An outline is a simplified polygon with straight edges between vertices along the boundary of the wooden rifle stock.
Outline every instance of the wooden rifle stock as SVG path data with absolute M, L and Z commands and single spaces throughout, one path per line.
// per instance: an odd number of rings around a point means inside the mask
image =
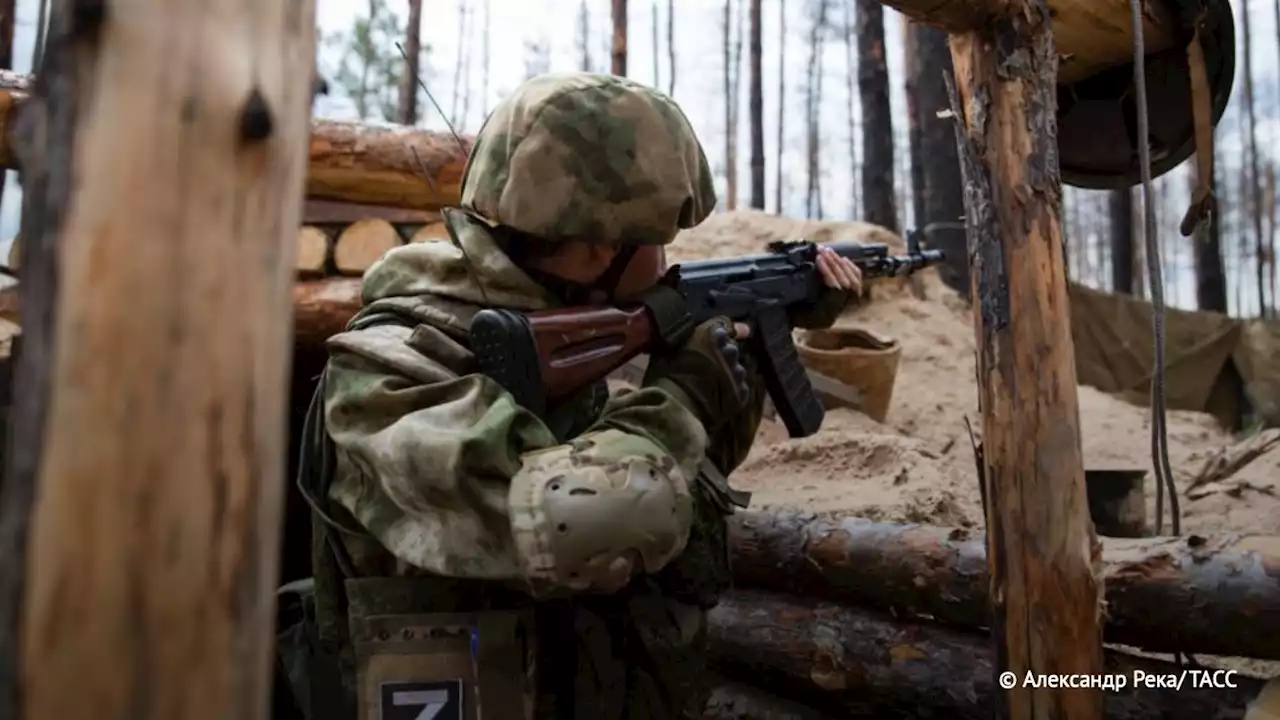
M 471 344 L 480 372 L 492 378 L 510 392 L 519 405 L 540 414 L 549 402 L 561 398 L 602 378 L 648 348 L 653 334 L 653 323 L 644 305 L 623 306 L 579 307 L 524 313 L 506 310 L 485 309 L 476 314 L 471 325 Z
M 563 397 L 606 376 L 646 349 L 651 339 L 652 324 L 644 305 L 622 308 L 606 306 L 558 309 L 534 313 L 527 316 L 537 347 L 538 359 L 548 399 L 555 399 Z

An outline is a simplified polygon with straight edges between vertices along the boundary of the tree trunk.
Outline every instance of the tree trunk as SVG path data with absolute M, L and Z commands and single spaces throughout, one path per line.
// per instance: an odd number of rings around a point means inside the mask
M 750 117 L 751 152 L 751 208 L 763 210 L 765 206 L 765 177 L 762 74 L 762 0 L 749 0 L 749 21 L 750 47 L 749 52 L 750 74 L 750 99 L 749 103 Z
M 947 110 L 949 102 L 944 78 L 954 74 L 946 32 L 920 24 L 916 29 L 916 66 L 919 71 L 914 84 L 920 134 L 920 155 L 923 174 L 924 216 L 916 225 L 923 228 L 932 223 L 961 223 L 965 214 L 964 191 L 957 151 L 954 120 L 938 117 L 938 113 Z M 939 269 L 941 280 L 968 299 L 970 278 L 967 240 L 963 231 L 944 227 L 930 233 L 925 237 L 929 246 L 945 251 L 946 259 Z
M 1011 17 L 950 38 L 958 92 L 951 109 L 961 121 L 960 158 L 966 188 L 966 220 L 972 253 L 972 289 L 982 430 L 993 626 L 999 670 L 1018 674 L 1095 674 L 1101 671 L 1101 589 L 1094 573 L 1100 548 L 1088 516 L 1081 454 L 1076 376 L 1060 222 L 1061 187 L 1055 158 L 1057 57 L 1048 7 L 1044 0 L 1033 0 Z M 1068 720 L 1097 720 L 1103 710 L 1100 690 L 1016 687 L 1001 695 L 1002 709 L 1011 720 L 1052 717 Z M 1010 53 L 1016 53 L 1018 71 L 1009 70 Z
M 1249 162 L 1246 188 L 1249 193 L 1250 217 L 1254 243 L 1254 260 L 1259 316 L 1267 316 L 1265 273 L 1266 248 L 1262 228 L 1262 208 L 1261 179 L 1258 166 L 1256 135 L 1256 125 L 1251 58 L 1250 22 L 1242 22 L 1242 45 L 1241 50 L 1244 106 L 1246 127 L 1245 150 Z M 1249 0 L 1242 0 L 1242 12 L 1245 19 L 1249 17 Z
M 34 30 L 34 39 L 31 64 L 31 70 L 33 74 L 41 71 L 48 26 L 48 12 L 49 0 L 38 0 L 37 18 Z
M 612 34 L 611 57 L 611 71 L 615 76 L 627 76 L 627 41 L 628 31 L 627 0 L 612 0 Z
M 731 211 L 736 209 L 737 189 L 737 146 L 735 109 L 737 104 L 736 87 L 733 75 L 733 0 L 725 0 L 723 15 L 723 71 L 725 132 L 725 209 Z
M 817 0 L 817 6 L 811 19 L 806 86 L 806 151 L 807 179 L 806 218 L 821 217 L 821 201 L 820 178 L 821 172 L 820 151 L 820 60 L 822 52 L 822 30 L 825 24 L 828 0 Z
M 407 126 L 415 125 L 418 118 L 417 100 L 420 77 L 420 66 L 421 48 L 420 43 L 422 8 L 422 0 L 408 0 L 408 17 L 404 47 L 405 61 L 405 71 L 400 79 L 397 122 Z
M 18 365 L 0 525 L 5 558 L 0 585 L 3 716 L 13 718 L 266 718 L 268 708 L 279 534 L 282 511 L 293 243 L 301 215 L 315 30 L 314 3 L 259 2 L 247 16 L 242 3 L 153 1 L 116 6 L 105 17 L 83 8 L 53 14 L 50 49 L 23 126 L 24 207 L 23 348 Z
M 919 62 L 918 25 L 903 18 L 901 25 L 903 32 L 903 58 L 905 79 L 904 85 L 907 108 L 909 177 L 911 189 L 912 210 L 915 227 L 923 226 L 925 214 L 925 192 L 923 163 L 921 153 L 921 106 L 918 100 L 918 84 L 920 72 Z
M 675 43 L 675 0 L 668 0 L 667 29 L 667 41 L 669 68 L 668 89 L 668 95 L 673 98 L 675 94 L 676 78 L 676 66 L 677 55 Z
M 861 217 L 859 198 L 860 177 L 856 107 L 857 89 L 857 64 L 854 43 L 854 0 L 842 0 L 844 27 L 843 33 L 846 59 L 846 105 L 849 155 L 850 208 L 848 217 L 856 219 Z
M 582 0 L 580 4 L 578 21 L 580 34 L 579 41 L 580 61 L 579 66 L 579 70 L 583 72 L 592 72 L 592 65 L 590 53 L 590 18 L 588 5 L 586 0 Z
M 1134 289 L 1134 244 L 1133 199 L 1131 189 L 1111 190 L 1109 197 L 1110 232 L 1112 265 L 1111 284 L 1113 292 L 1133 295 Z
M 894 142 L 884 39 L 883 6 L 876 0 L 857 0 L 856 28 L 859 53 L 858 78 L 863 124 L 863 153 L 864 163 L 862 171 L 863 220 L 886 228 L 896 233 L 900 231 L 894 194 Z
M 660 87 L 660 54 L 659 31 L 660 12 L 657 0 L 652 0 L 651 9 L 652 20 L 651 25 L 652 80 L 652 87 L 656 89 Z
M 899 622 L 887 616 L 815 600 L 747 591 L 732 591 L 708 614 L 711 660 L 718 671 L 806 702 L 819 711 L 839 712 L 843 716 L 888 719 L 945 718 L 957 720 L 990 720 L 999 695 L 994 682 L 997 663 L 988 638 L 925 623 Z M 1236 674 L 1231 679 L 1237 688 L 1193 688 L 1188 681 L 1181 689 L 1134 687 L 1135 669 L 1165 677 L 1183 673 L 1175 665 L 1109 652 L 1104 669 L 1100 658 L 1098 671 L 1124 675 L 1128 687 L 1109 692 L 1104 696 L 1079 689 L 1065 689 L 1067 697 L 1097 698 L 1097 717 L 1112 720 L 1205 720 L 1228 708 L 1244 708 L 1260 691 L 1262 682 Z M 1070 715 L 1046 714 L 1037 717 L 1064 718 Z
M 786 98 L 786 63 L 787 11 L 786 0 L 779 0 L 778 5 L 779 9 L 778 80 L 778 107 L 775 164 L 774 212 L 779 215 L 783 214 L 783 159 L 786 154 L 785 142 Z
M 984 540 L 966 530 L 874 522 L 859 518 L 824 519 L 793 511 L 739 513 L 730 519 L 730 536 L 735 584 L 797 594 L 887 611 L 901 617 L 925 617 L 967 628 L 988 628 L 989 580 Z M 1104 539 L 1101 574 L 1107 609 L 1105 639 L 1155 652 L 1184 652 L 1280 659 L 1280 590 L 1267 570 L 1280 564 L 1280 539 L 1264 536 L 1197 538 Z

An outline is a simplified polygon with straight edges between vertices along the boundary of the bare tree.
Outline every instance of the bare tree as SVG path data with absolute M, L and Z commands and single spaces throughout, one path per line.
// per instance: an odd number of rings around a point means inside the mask
M 457 39 L 458 45 L 456 55 L 453 82 L 453 94 L 450 112 L 450 124 L 456 128 L 461 120 L 459 115 L 461 94 L 463 94 L 464 74 L 464 66 L 466 57 L 467 19 L 468 0 L 458 0 L 458 28 Z
M 491 55 L 490 50 L 491 0 L 484 0 L 483 6 L 484 20 L 482 36 L 482 66 L 483 70 L 481 100 L 481 117 L 487 117 L 490 81 L 490 67 Z
M 806 89 L 806 112 L 807 130 L 806 134 L 807 184 L 806 212 L 808 217 L 821 219 L 823 215 L 821 185 L 821 143 L 819 119 L 822 93 L 821 82 L 822 78 L 823 32 L 827 22 L 828 0 L 817 0 L 810 8 L 810 41 Z
M 763 133 L 762 50 L 762 0 L 749 0 L 750 30 L 750 104 L 751 168 L 751 207 L 762 210 L 765 206 L 765 166 Z
M 856 77 L 857 67 L 854 34 L 855 23 L 854 14 L 855 0 L 843 0 L 842 4 L 844 24 L 843 33 L 846 58 L 846 80 L 847 120 L 849 155 L 850 189 L 850 201 L 849 218 L 859 218 L 859 191 L 860 175 L 856 112 Z
M 578 38 L 580 54 L 580 64 L 579 69 L 584 72 L 591 72 L 592 66 L 590 51 L 590 15 L 587 0 L 583 0 L 580 4 L 578 23 L 579 36 Z
M 31 66 L 32 73 L 39 73 L 43 56 L 43 50 L 47 33 L 49 0 L 39 0 L 38 5 Z
M 899 228 L 894 193 L 894 138 L 884 40 L 883 6 L 876 0 L 857 0 L 857 36 L 860 58 L 858 76 L 863 122 L 863 156 L 865 161 L 862 177 L 862 193 L 864 205 L 864 216 L 867 221 L 898 232 Z
M 734 25 L 733 0 L 725 0 L 723 15 L 723 68 L 725 127 L 725 177 L 726 181 L 725 206 L 728 211 L 736 209 L 737 191 L 737 99 L 734 61 Z
M 918 100 L 919 62 L 918 25 L 904 18 L 902 23 L 903 35 L 903 56 L 905 80 L 905 95 L 907 107 L 909 168 L 908 173 L 911 187 L 912 209 L 916 225 L 920 225 L 925 213 L 924 205 L 925 199 L 924 176 L 920 142 L 921 125 L 920 108 Z
M 958 223 L 965 216 L 964 191 L 956 142 L 954 120 L 937 114 L 950 108 L 944 77 L 953 73 L 948 37 L 944 30 L 918 25 L 915 29 L 916 69 L 914 92 L 919 134 L 919 155 L 923 186 L 923 215 L 914 221 L 919 228 L 932 223 Z M 941 280 L 964 296 L 968 298 L 970 281 L 966 234 L 964 230 L 942 226 L 928 235 L 928 244 L 945 252 L 946 261 L 939 269 Z
M 783 174 L 783 159 L 785 152 L 786 86 L 786 53 L 787 19 L 786 0 L 779 0 L 779 36 L 778 65 L 779 69 L 778 78 L 778 106 L 777 123 L 774 207 L 777 214 L 782 214 Z
M 657 0 L 652 0 L 652 21 L 651 25 L 652 59 L 652 86 L 658 89 L 660 81 L 659 60 L 659 5 Z
M 1109 193 L 1110 240 L 1112 268 L 1111 277 L 1111 290 L 1116 293 L 1134 294 L 1134 238 L 1132 189 L 1126 188 L 1119 190 L 1114 190 Z
M 677 56 L 675 40 L 675 0 L 668 0 L 667 31 L 668 62 L 669 66 L 668 70 L 669 74 L 668 83 L 668 95 L 674 97 L 675 93 L 676 77 L 676 60 Z
M 1249 165 L 1247 187 L 1248 187 L 1254 244 L 1254 259 L 1260 316 L 1268 315 L 1264 279 L 1264 267 L 1266 251 L 1262 229 L 1262 180 L 1259 173 L 1256 140 L 1256 123 L 1251 58 L 1250 23 L 1248 19 L 1249 0 L 1241 0 L 1245 21 L 1241 23 L 1243 31 L 1241 52 L 1243 61 L 1244 103 L 1246 126 L 1246 150 Z
M 627 76 L 627 37 L 628 33 L 627 0 L 612 0 L 612 34 L 611 57 L 611 71 L 615 76 Z
M 404 47 L 405 55 L 405 68 L 399 84 L 398 111 L 396 121 L 403 125 L 411 126 L 416 124 L 418 116 L 417 100 L 420 72 L 419 63 L 421 51 L 420 46 L 421 17 L 422 13 L 422 0 L 408 0 L 408 21 L 406 27 Z

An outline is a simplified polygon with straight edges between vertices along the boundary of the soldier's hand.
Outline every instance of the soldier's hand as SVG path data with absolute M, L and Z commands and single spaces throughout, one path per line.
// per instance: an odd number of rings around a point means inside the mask
M 789 315 L 793 326 L 809 329 L 824 329 L 830 327 L 853 300 L 861 296 L 863 288 L 862 272 L 852 261 L 839 255 L 827 245 L 818 245 L 816 264 L 819 274 L 824 282 L 824 287 L 816 302 L 809 306 L 793 309 Z
M 727 318 L 717 317 L 703 323 L 696 328 L 683 346 L 672 352 L 651 356 L 643 385 L 674 386 L 679 391 L 672 394 L 696 414 L 708 430 L 718 426 L 727 418 L 742 408 L 750 394 L 746 369 L 742 363 L 742 349 L 737 342 L 749 336 L 749 326 L 731 323 Z

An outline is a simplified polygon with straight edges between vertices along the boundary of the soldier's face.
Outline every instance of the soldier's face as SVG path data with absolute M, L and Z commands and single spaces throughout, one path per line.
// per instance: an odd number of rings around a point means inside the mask
M 599 278 L 610 266 L 618 252 L 616 248 L 597 244 L 570 241 L 563 244 L 556 253 L 534 260 L 535 267 L 547 273 L 581 284 L 590 284 Z M 631 259 L 616 288 L 615 296 L 620 299 L 632 297 L 654 285 L 666 270 L 665 251 L 663 246 L 641 246 Z

